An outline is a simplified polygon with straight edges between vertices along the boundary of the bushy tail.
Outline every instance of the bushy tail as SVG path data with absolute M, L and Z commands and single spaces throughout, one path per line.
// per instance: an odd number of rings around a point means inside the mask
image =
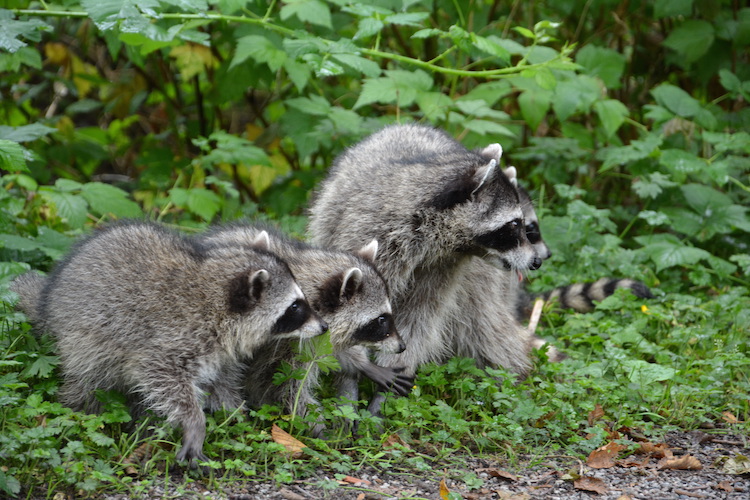
M 530 313 L 530 306 L 538 297 L 545 301 L 552 300 L 557 300 L 561 307 L 574 309 L 579 312 L 591 312 L 594 308 L 594 301 L 600 301 L 613 294 L 617 288 L 629 288 L 637 298 L 653 298 L 650 289 L 640 281 L 629 279 L 602 278 L 592 283 L 579 283 L 557 288 L 540 294 L 533 295 L 527 294 L 526 300 L 519 301 L 519 317 L 528 317 Z
M 42 320 L 40 308 L 42 291 L 45 283 L 45 277 L 37 273 L 32 271 L 19 276 L 10 284 L 10 289 L 19 295 L 20 299 L 16 307 L 25 313 L 31 322 L 37 327 L 41 327 Z

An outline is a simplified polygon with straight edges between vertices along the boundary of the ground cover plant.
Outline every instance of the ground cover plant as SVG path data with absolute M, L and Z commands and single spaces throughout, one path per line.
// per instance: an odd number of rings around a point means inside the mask
M 0 366 L 0 494 L 14 496 L 95 495 L 110 491 L 137 495 L 158 484 L 203 481 L 215 488 L 263 477 L 282 483 L 311 476 L 321 467 L 340 479 L 366 463 L 382 469 L 428 470 L 431 461 L 458 452 L 500 455 L 512 467 L 524 455 L 563 454 L 583 458 L 614 442 L 623 456 L 636 448 L 634 435 L 656 440 L 668 430 L 701 428 L 750 435 L 750 216 L 750 110 L 750 9 L 734 2 L 572 0 L 554 3 L 394 0 L 359 3 L 340 0 L 241 1 L 229 0 L 65 0 L 55 3 L 12 1 L 0 2 Z M 134 426 L 120 396 L 102 393 L 108 408 L 101 416 L 75 413 L 55 402 L 59 378 L 53 338 L 35 336 L 7 287 L 11 279 L 30 268 L 48 272 L 76 238 L 102 222 L 125 217 L 149 217 L 195 233 L 213 222 L 249 217 L 273 220 L 295 235 L 304 235 L 304 206 L 337 152 L 387 123 L 412 120 L 443 127 L 469 147 L 503 143 L 505 165 L 516 165 L 522 182 L 532 190 L 553 257 L 530 276 L 532 291 L 606 276 L 638 278 L 654 289 L 655 298 L 644 302 L 620 291 L 586 315 L 546 305 L 537 331 L 567 354 L 568 360 L 552 364 L 540 352 L 532 376 L 520 381 L 501 370 L 478 370 L 465 358 L 422 369 L 411 397 L 388 400 L 382 431 L 365 410 L 354 412 L 325 399 L 327 418 L 359 420 L 360 436 L 339 432 L 326 441 L 309 438 L 305 422 L 290 420 L 277 407 L 209 415 L 208 472 L 187 471 L 174 462 L 174 445 L 181 435 L 154 417 Z M 291 455 L 285 431 L 304 442 L 306 450 Z M 476 489 L 483 481 L 470 473 L 459 480 Z M 313 355 L 330 368 L 324 344 Z

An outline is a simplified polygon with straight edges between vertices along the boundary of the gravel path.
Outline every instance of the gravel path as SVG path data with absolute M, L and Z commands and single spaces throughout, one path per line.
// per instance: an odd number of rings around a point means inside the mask
M 664 459 L 651 455 L 634 455 L 622 460 L 615 460 L 607 468 L 592 468 L 574 457 L 554 456 L 535 461 L 533 465 L 521 463 L 512 468 L 499 457 L 495 459 L 454 456 L 444 463 L 435 463 L 429 471 L 381 471 L 367 467 L 337 483 L 332 472 L 321 471 L 318 477 L 281 485 L 269 481 L 263 482 L 230 483 L 221 491 L 210 491 L 198 482 L 191 484 L 187 494 L 182 490 L 180 497 L 238 500 L 305 500 L 316 499 L 361 500 L 463 498 L 469 500 L 492 499 L 515 500 L 540 499 L 667 500 L 718 499 L 750 499 L 750 473 L 732 474 L 724 472 L 728 460 L 740 461 L 744 470 L 750 471 L 749 462 L 742 462 L 743 458 L 750 456 L 750 439 L 746 436 L 709 435 L 699 431 L 686 433 L 670 433 L 660 447 L 675 455 L 671 458 L 699 470 L 672 470 L 664 468 Z M 149 498 L 176 497 L 176 490 L 158 488 L 149 492 Z M 470 489 L 462 478 L 468 472 L 473 472 L 481 481 L 481 486 Z M 109 500 L 125 500 L 125 495 L 105 497 Z

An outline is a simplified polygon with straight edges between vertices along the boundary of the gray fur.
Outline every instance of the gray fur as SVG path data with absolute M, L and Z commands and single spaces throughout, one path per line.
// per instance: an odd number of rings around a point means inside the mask
M 385 282 L 372 263 L 377 251 L 377 243 L 373 241 L 352 253 L 318 248 L 293 239 L 267 226 L 244 224 L 236 224 L 217 228 L 200 237 L 202 243 L 209 246 L 235 246 L 241 248 L 262 233 L 268 234 L 270 249 L 288 263 L 300 286 L 314 308 L 329 325 L 333 352 L 342 366 L 336 377 L 342 395 L 351 399 L 361 372 L 386 389 L 402 394 L 408 393 L 413 383 L 411 378 L 401 376 L 398 369 L 377 367 L 368 357 L 365 347 L 371 347 L 386 352 L 395 353 L 403 351 L 405 347 L 391 319 L 391 307 Z M 245 392 L 250 406 L 281 403 L 286 410 L 292 412 L 298 394 L 297 415 L 305 415 L 308 405 L 320 406 L 314 394 L 319 384 L 319 370 L 315 363 L 304 365 L 310 371 L 304 380 L 290 380 L 278 387 L 271 382 L 283 360 L 296 368 L 300 366 L 290 342 L 270 341 L 260 348 L 245 378 Z M 357 335 L 379 319 L 386 322 L 379 336 L 369 339 Z
M 17 308 L 24 312 L 31 323 L 35 325 L 37 329 L 42 329 L 42 318 L 39 309 L 40 298 L 42 294 L 45 282 L 45 277 L 35 271 L 30 271 L 14 279 L 10 286 L 11 291 L 16 292 L 19 296 L 19 301 L 16 305 Z
M 41 294 L 25 296 L 29 279 L 21 277 L 14 285 L 22 296 L 21 303 L 56 337 L 64 381 L 59 393 L 59 400 L 75 409 L 94 412 L 101 410 L 93 391 L 117 389 L 127 393 L 138 411 L 149 408 L 183 429 L 183 445 L 176 458 L 205 460 L 202 450 L 205 433 L 204 405 L 211 410 L 241 406 L 239 389 L 243 359 L 253 356 L 255 349 L 272 338 L 309 337 L 323 333 L 328 326 L 311 310 L 284 261 L 263 249 L 262 241 L 254 251 L 225 248 L 204 248 L 158 225 L 139 222 L 114 224 L 81 241 L 46 280 Z
M 515 185 L 515 169 L 501 172 L 498 163 L 502 148 L 495 144 L 478 151 L 469 151 L 442 131 L 418 125 L 398 125 L 385 128 L 349 149 L 337 159 L 311 206 L 309 232 L 315 244 L 351 250 L 374 238 L 383 245 L 375 262 L 389 285 L 397 326 L 408 346 L 402 354 L 377 353 L 377 363 L 386 367 L 405 366 L 404 375 L 413 376 L 420 365 L 429 362 L 441 363 L 456 355 L 473 357 L 480 366 L 502 366 L 523 375 L 530 368 L 531 335 L 515 319 L 514 301 L 508 302 L 507 280 L 497 286 L 486 274 L 499 268 L 506 275 L 540 266 L 541 262 L 524 231 L 522 206 Z M 488 238 L 487 234 L 498 234 L 498 238 Z

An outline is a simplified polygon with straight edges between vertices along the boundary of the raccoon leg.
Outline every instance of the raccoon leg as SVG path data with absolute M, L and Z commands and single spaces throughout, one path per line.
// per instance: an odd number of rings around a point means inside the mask
M 232 409 L 241 408 L 243 401 L 239 390 L 242 373 L 239 367 L 225 365 L 221 369 L 217 377 L 207 385 L 207 397 L 205 406 L 211 413 L 220 409 Z

